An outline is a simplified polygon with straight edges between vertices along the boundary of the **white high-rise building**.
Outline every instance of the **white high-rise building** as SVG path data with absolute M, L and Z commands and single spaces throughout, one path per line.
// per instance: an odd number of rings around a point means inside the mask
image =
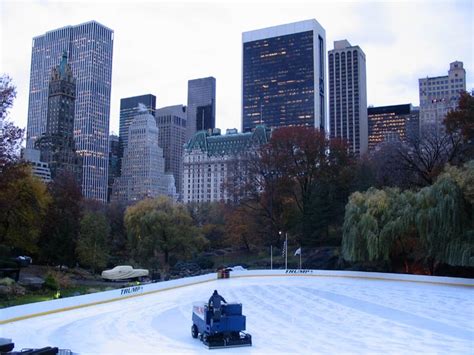
M 451 65 L 447 76 L 428 77 L 419 79 L 420 115 L 420 128 L 422 131 L 430 128 L 438 132 L 442 131 L 444 126 L 443 121 L 446 115 L 449 111 L 457 108 L 460 92 L 466 90 L 466 73 L 463 67 L 463 62 L 456 61 L 449 64 Z
M 128 143 L 124 150 L 124 154 L 122 162 L 122 175 L 116 179 L 113 188 L 113 195 L 112 199 L 129 203 L 138 201 L 147 198 L 153 198 L 162 195 L 166 195 L 176 200 L 176 190 L 173 174 L 169 173 L 165 173 L 165 163 L 163 155 L 163 149 L 159 146 L 158 142 L 159 137 L 155 117 L 145 110 L 145 112 L 136 116 L 130 124 L 128 134 Z
M 77 154 L 82 157 L 82 193 L 85 197 L 107 202 L 108 161 L 108 147 L 113 47 L 114 31 L 94 21 L 90 21 L 76 26 L 68 26 L 47 32 L 42 35 L 33 38 L 31 64 L 27 133 L 27 148 L 34 148 L 35 142 L 46 131 L 48 103 L 48 88 L 52 69 L 60 62 L 63 52 L 67 53 L 67 60 L 71 67 L 73 75 L 76 80 L 76 95 L 74 115 L 74 139 Z
M 348 144 L 351 151 L 357 155 L 365 154 L 368 150 L 368 132 L 367 99 L 366 62 L 365 54 L 359 46 L 353 46 L 346 40 L 334 41 L 334 49 L 329 51 L 328 55 L 329 75 L 329 114 L 330 136 L 344 139 Z

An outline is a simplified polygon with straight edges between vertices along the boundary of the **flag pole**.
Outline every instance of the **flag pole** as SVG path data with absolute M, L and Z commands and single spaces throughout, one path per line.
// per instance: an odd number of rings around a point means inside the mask
M 287 265 L 288 249 L 287 238 L 287 234 L 285 231 L 285 250 L 286 248 L 285 253 L 285 270 L 287 270 Z
M 300 251 L 299 255 L 300 259 L 300 271 L 302 267 L 301 257 L 302 253 L 302 250 L 300 246 Z
M 272 254 L 272 244 L 271 246 L 271 250 L 270 248 L 271 254 L 271 271 L 273 269 L 273 265 Z

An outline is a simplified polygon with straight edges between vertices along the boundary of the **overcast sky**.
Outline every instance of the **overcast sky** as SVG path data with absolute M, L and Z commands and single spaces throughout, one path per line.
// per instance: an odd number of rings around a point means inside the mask
M 26 127 L 32 38 L 53 29 L 95 20 L 115 31 L 114 44 L 110 131 L 118 132 L 120 98 L 151 93 L 157 96 L 157 107 L 187 103 L 187 80 L 214 75 L 217 82 L 217 108 L 216 127 L 241 129 L 241 32 L 287 23 L 314 18 L 326 29 L 327 50 L 333 49 L 333 40 L 347 39 L 352 45 L 359 45 L 366 54 L 368 103 L 375 106 L 408 103 L 419 104 L 418 77 L 447 75 L 449 63 L 458 60 L 463 61 L 467 74 L 467 90 L 474 89 L 474 46 L 474 1 L 339 1 L 241 1 L 237 2 L 159 1 L 42 1 L 0 0 L 0 73 L 9 73 L 17 87 L 18 94 L 10 116 L 20 127 Z

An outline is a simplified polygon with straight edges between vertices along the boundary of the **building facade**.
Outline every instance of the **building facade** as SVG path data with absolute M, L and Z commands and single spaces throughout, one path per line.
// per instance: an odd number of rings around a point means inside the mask
M 73 175 L 80 187 L 82 175 L 81 157 L 76 153 L 74 134 L 75 103 L 76 97 L 76 81 L 72 73 L 71 67 L 67 61 L 67 53 L 63 52 L 60 64 L 52 69 L 49 85 L 48 98 L 47 121 L 46 130 L 35 142 L 35 148 L 40 151 L 40 160 L 48 164 L 53 181 L 58 176 L 62 174 L 68 174 Z
M 324 131 L 326 112 L 326 97 L 325 58 L 326 48 L 325 30 L 315 19 L 246 32 L 242 34 L 243 49 L 242 90 L 242 132 L 249 132 L 258 125 L 263 124 L 270 128 L 285 126 L 312 126 Z
M 334 41 L 334 49 L 329 51 L 328 55 L 329 89 L 329 131 L 332 138 L 338 137 L 346 141 L 351 151 L 357 155 L 365 154 L 368 149 L 367 95 L 366 68 L 366 63 L 365 54 L 359 46 L 353 46 L 346 40 Z
M 122 171 L 121 176 L 116 179 L 113 186 L 113 200 L 121 201 L 127 203 L 131 203 L 139 201 L 146 198 L 153 198 L 162 195 L 166 195 L 176 199 L 176 194 L 175 183 L 173 175 L 165 173 L 165 164 L 163 154 L 163 150 L 158 144 L 158 130 L 154 116 L 148 113 L 146 109 L 137 115 L 129 125 L 128 139 L 128 143 L 124 150 L 124 156 L 122 162 Z
M 36 149 L 30 148 L 26 148 L 22 150 L 22 159 L 28 163 L 31 168 L 32 175 L 38 178 L 43 182 L 47 184 L 52 181 L 51 174 L 48 163 L 41 161 L 40 156 L 40 151 Z
M 204 78 L 194 79 L 188 81 L 187 113 L 187 126 L 186 141 L 188 141 L 197 131 L 211 129 L 211 130 L 215 128 L 216 105 L 216 79 L 213 77 L 208 77 Z
M 120 101 L 120 111 L 119 134 L 119 157 L 122 158 L 124 150 L 128 143 L 128 138 L 129 126 L 132 121 L 136 115 L 143 111 L 144 107 L 150 114 L 152 114 L 154 117 L 156 108 L 156 97 L 151 94 L 142 95 L 126 98 L 122 98 Z
M 368 147 L 370 152 L 375 151 L 380 144 L 384 142 L 391 142 L 395 141 L 404 142 L 415 139 L 419 136 L 419 110 L 410 104 L 373 107 L 368 107 Z
M 82 157 L 82 192 L 85 197 L 105 202 L 107 198 L 108 156 L 108 146 L 113 47 L 113 31 L 94 21 L 74 26 L 69 26 L 48 32 L 33 39 L 31 64 L 27 131 L 27 148 L 34 148 L 35 142 L 47 129 L 47 116 L 49 79 L 52 68 L 57 65 L 65 50 L 68 54 L 68 60 L 76 81 L 76 92 L 74 130 L 74 136 L 77 153 Z
M 420 130 L 432 129 L 437 132 L 441 132 L 444 126 L 443 122 L 446 115 L 449 111 L 457 108 L 460 92 L 466 90 L 466 73 L 463 67 L 463 62 L 457 61 L 450 63 L 450 66 L 447 76 L 429 77 L 419 79 L 420 116 Z
M 182 189 L 183 169 L 183 157 L 184 145 L 186 142 L 186 129 L 187 125 L 186 116 L 186 106 L 180 105 L 174 105 L 157 109 L 155 115 L 157 125 L 159 132 L 158 144 L 163 150 L 165 161 L 165 172 L 173 174 L 176 185 L 176 191 L 181 200 Z
M 111 134 L 109 138 L 109 158 L 108 181 L 108 203 L 112 198 L 112 190 L 113 184 L 116 178 L 120 177 L 120 161 L 119 152 L 120 154 L 119 145 L 119 138 L 116 134 Z
M 264 125 L 255 127 L 254 132 L 238 133 L 236 129 L 227 130 L 226 135 L 221 135 L 219 129 L 197 132 L 186 145 L 183 157 L 183 202 L 187 203 L 194 202 L 202 203 L 219 201 L 226 202 L 231 198 L 225 187 L 225 183 L 231 178 L 233 173 L 245 176 L 249 153 L 253 154 L 259 146 L 268 142 L 269 138 L 269 132 Z

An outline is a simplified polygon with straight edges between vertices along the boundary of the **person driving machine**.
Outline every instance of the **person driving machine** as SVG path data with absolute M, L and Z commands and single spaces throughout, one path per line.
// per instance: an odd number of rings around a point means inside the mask
M 220 295 L 218 294 L 217 290 L 214 290 L 214 291 L 208 302 L 208 307 L 213 310 L 213 319 L 217 321 L 221 318 L 221 307 L 222 303 L 221 302 L 227 303 L 225 299 Z

